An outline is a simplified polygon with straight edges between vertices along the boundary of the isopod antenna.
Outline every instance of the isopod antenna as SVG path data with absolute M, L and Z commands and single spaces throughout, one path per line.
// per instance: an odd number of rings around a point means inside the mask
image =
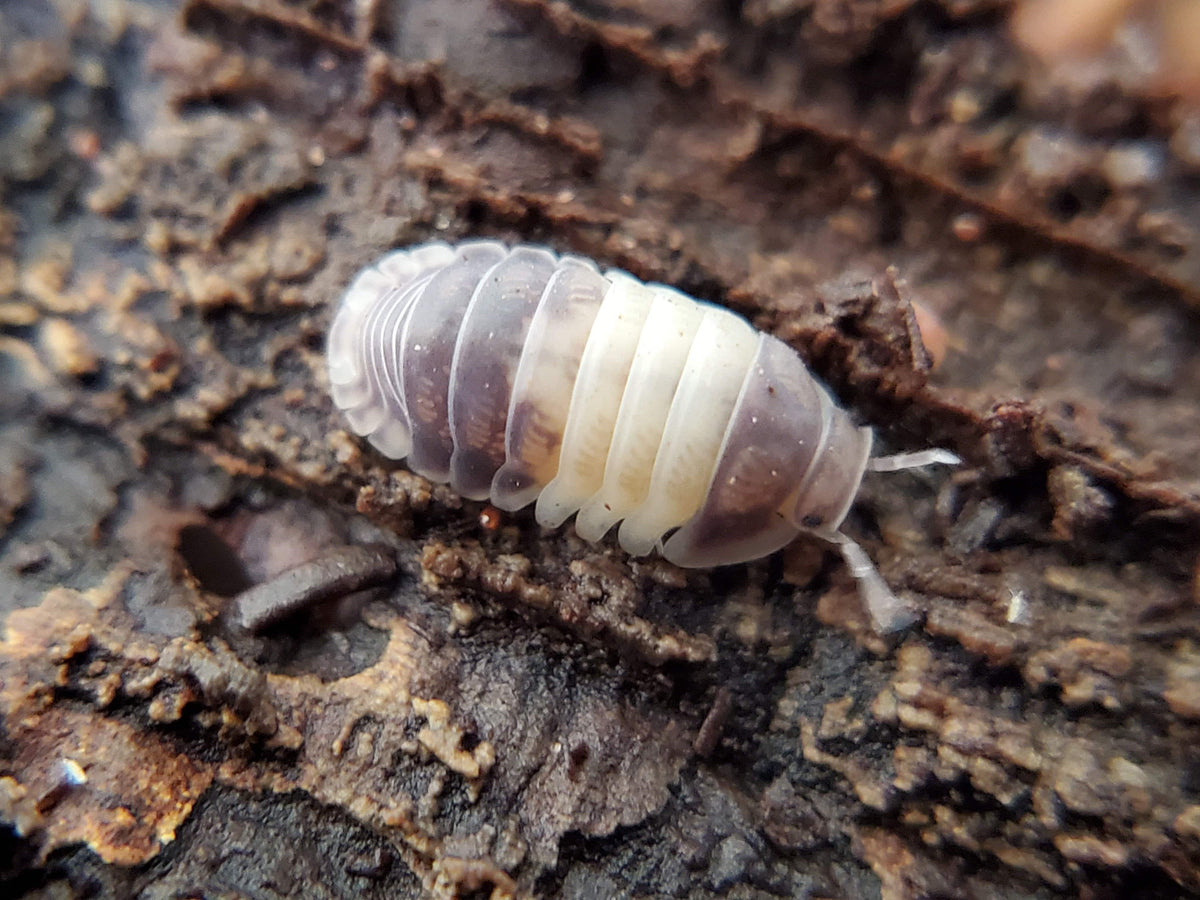
M 954 466 L 962 464 L 962 459 L 952 452 L 941 448 L 932 448 L 919 451 L 902 453 L 872 458 L 867 462 L 867 470 L 874 472 L 893 472 L 939 464 Z
M 917 613 L 894 593 L 880 574 L 866 552 L 852 539 L 839 532 L 830 539 L 837 545 L 850 572 L 858 584 L 860 596 L 877 630 L 884 633 L 899 631 L 911 625 L 917 618 Z M 925 450 L 875 457 L 868 461 L 867 470 L 875 472 L 893 472 L 936 465 L 961 465 L 962 459 L 952 452 L 941 448 L 931 448 Z

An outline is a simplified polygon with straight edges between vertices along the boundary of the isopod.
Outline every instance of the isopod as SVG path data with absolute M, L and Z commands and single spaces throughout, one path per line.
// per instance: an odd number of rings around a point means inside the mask
M 412 471 L 509 512 L 535 502 L 536 521 L 555 528 L 575 514 L 575 529 L 584 540 L 599 541 L 618 523 L 618 543 L 632 556 L 657 551 L 681 567 L 711 567 L 748 561 L 776 551 L 804 531 L 838 544 L 880 629 L 898 628 L 909 619 L 862 549 L 839 531 L 867 467 L 883 470 L 958 460 L 939 449 L 871 460 L 872 431 L 854 424 L 791 348 L 724 308 L 695 300 L 668 286 L 642 283 L 626 273 L 539 247 L 475 240 L 454 245 L 435 241 L 392 252 L 357 276 L 341 300 L 328 338 L 328 365 L 333 399 L 354 430 L 390 459 L 405 459 Z

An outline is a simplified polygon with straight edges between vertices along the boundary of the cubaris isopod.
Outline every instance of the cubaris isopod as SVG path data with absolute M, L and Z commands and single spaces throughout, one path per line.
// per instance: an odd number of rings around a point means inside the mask
M 709 567 L 743 562 L 769 554 L 806 531 L 838 545 L 860 585 L 867 606 L 881 630 L 898 627 L 909 619 L 862 549 L 839 531 L 865 472 L 958 460 L 941 449 L 871 460 L 872 431 L 853 423 L 790 347 L 730 311 L 583 259 L 532 246 L 468 240 L 453 246 L 438 241 L 395 251 L 359 274 L 341 300 L 328 339 L 328 362 L 333 398 L 353 429 L 391 459 L 405 458 L 412 471 L 509 512 L 535 502 L 538 523 L 556 528 L 573 514 L 579 536 L 597 542 L 617 524 L 620 547 L 634 556 L 657 552 L 681 567 Z

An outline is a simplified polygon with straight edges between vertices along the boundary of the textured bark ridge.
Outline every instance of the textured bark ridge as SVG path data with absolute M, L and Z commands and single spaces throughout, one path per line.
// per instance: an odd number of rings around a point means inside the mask
M 1200 116 L 1184 75 L 1144 67 L 1147 23 L 1131 17 L 1078 60 L 1035 58 L 1013 44 L 1005 0 L 576 3 L 541 0 L 189 0 L 28 0 L 0 5 L 0 888 L 6 896 L 501 897 L 1183 897 L 1200 893 Z M 803 543 L 751 565 L 694 573 L 538 528 L 528 512 L 502 516 L 392 466 L 345 431 L 328 398 L 322 346 L 335 300 L 353 273 L 394 245 L 471 235 L 547 243 L 732 306 L 795 347 L 889 449 L 947 446 L 968 460 L 960 469 L 870 476 L 846 526 L 922 618 L 888 642 L 870 630 L 848 574 L 827 547 Z

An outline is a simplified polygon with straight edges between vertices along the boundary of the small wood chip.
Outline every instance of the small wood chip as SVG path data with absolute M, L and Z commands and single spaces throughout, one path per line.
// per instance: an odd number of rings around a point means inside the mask
M 379 545 L 341 547 L 313 561 L 296 566 L 259 585 L 242 592 L 232 601 L 233 619 L 240 627 L 252 631 L 259 631 L 303 607 L 336 597 L 343 596 L 387 580 L 395 574 L 398 566 L 392 549 Z

